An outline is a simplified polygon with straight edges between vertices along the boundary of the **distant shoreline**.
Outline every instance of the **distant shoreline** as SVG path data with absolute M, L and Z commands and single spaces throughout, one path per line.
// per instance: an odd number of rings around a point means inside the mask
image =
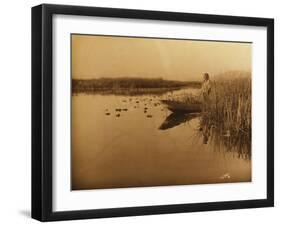
M 97 93 L 107 95 L 105 94 L 128 95 L 151 94 L 162 94 L 171 91 L 178 90 L 184 88 L 201 88 L 201 82 L 193 81 L 183 82 L 185 81 L 180 81 L 166 80 L 159 78 L 154 79 L 136 78 L 115 78 L 117 79 L 109 78 L 102 78 L 98 79 L 84 80 L 76 79 L 72 79 L 72 94 L 85 93 Z

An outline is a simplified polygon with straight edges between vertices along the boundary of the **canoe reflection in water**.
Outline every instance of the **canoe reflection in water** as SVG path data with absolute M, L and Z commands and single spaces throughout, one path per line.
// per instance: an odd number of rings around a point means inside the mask
M 242 133 L 236 134 L 231 133 L 229 130 L 224 131 L 221 127 L 210 124 L 208 117 L 205 113 L 192 113 L 174 112 L 167 116 L 164 122 L 160 125 L 159 130 L 167 130 L 188 122 L 195 118 L 199 118 L 199 124 L 196 130 L 198 131 L 197 136 L 201 139 L 203 144 L 211 144 L 216 150 L 221 149 L 229 152 L 233 152 L 237 153 L 239 158 L 247 159 L 251 159 L 251 147 L 250 138 L 246 135 Z
M 181 124 L 189 121 L 195 118 L 200 116 L 200 114 L 198 113 L 192 113 L 186 114 L 179 112 L 174 112 L 170 114 L 161 125 L 159 128 L 159 130 L 166 130 L 177 126 Z
M 174 112 L 169 115 L 168 116 L 162 124 L 160 125 L 159 130 L 165 130 L 173 128 L 180 125 L 180 124 L 189 122 L 191 120 L 196 118 L 201 117 L 201 113 L 186 113 L 178 112 Z M 210 130 L 208 130 L 204 127 L 199 127 L 199 133 L 201 137 L 202 135 L 202 140 L 203 144 L 208 144 L 209 139 L 210 135 Z

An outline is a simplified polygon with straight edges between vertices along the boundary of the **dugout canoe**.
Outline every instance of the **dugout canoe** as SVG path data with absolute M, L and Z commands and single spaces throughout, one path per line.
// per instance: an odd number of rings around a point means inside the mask
M 201 112 L 201 108 L 202 108 L 200 103 L 196 104 L 188 104 L 183 102 L 171 100 L 161 100 L 162 103 L 167 106 L 168 109 L 173 112 L 178 113 L 197 113 Z

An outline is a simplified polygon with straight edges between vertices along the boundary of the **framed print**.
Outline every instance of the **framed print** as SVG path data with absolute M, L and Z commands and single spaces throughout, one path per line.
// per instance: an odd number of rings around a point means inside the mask
M 265 207 L 274 206 L 274 19 L 152 11 L 43 4 L 32 8 L 32 217 L 41 221 L 47 221 L 127 216 Z

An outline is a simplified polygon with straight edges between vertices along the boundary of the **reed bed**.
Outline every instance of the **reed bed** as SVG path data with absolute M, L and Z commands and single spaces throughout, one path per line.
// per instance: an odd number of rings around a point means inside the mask
M 201 103 L 202 107 L 202 113 L 200 119 L 199 131 L 203 138 L 203 143 L 211 142 L 215 144 L 215 149 L 218 150 L 224 149 L 225 150 L 232 151 L 242 158 L 249 159 L 251 158 L 251 131 L 252 127 L 251 116 L 251 74 L 243 72 L 228 72 L 214 77 L 211 81 L 211 92 L 208 99 L 203 101 L 202 94 L 198 95 L 187 94 L 171 98 L 174 100 L 183 102 L 189 105 Z
M 201 131 L 209 136 L 212 141 L 218 146 L 222 144 L 230 151 L 236 151 L 239 157 L 247 159 L 251 158 L 251 131 L 252 127 L 251 114 L 251 78 L 250 74 L 243 74 L 238 77 L 236 73 L 235 76 L 228 76 L 227 80 L 224 76 L 218 76 L 218 78 L 212 82 L 212 88 L 209 101 L 203 102 L 203 111 L 200 123 Z
M 211 120 L 216 124 L 222 125 L 223 129 L 231 131 L 232 133 L 236 133 L 240 132 L 245 133 L 251 133 L 251 79 L 244 79 L 238 79 L 226 81 L 215 81 L 213 87 L 213 93 L 210 98 L 210 101 L 204 104 L 203 104 L 206 109 Z

